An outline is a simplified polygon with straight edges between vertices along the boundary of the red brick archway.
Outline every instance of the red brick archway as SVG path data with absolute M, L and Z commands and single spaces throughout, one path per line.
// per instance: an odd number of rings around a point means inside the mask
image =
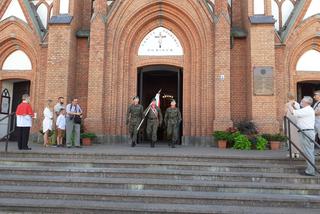
M 107 25 L 107 45 L 106 49 L 107 53 L 106 69 L 104 78 L 106 95 L 104 99 L 109 102 L 111 107 L 105 110 L 105 130 L 108 134 L 118 136 L 126 135 L 125 117 L 127 105 L 131 97 L 135 94 L 137 85 L 136 75 L 137 67 L 154 64 L 163 64 L 183 67 L 184 72 L 183 81 L 183 106 L 186 106 L 183 110 L 184 119 L 183 124 L 183 132 L 185 136 L 207 136 L 211 134 L 213 128 L 214 112 L 214 59 L 212 51 L 214 49 L 213 26 L 212 18 L 203 5 L 202 10 L 199 10 L 199 3 L 191 0 L 183 5 L 174 0 L 163 0 L 160 7 L 158 2 L 154 3 L 147 0 L 140 0 L 138 1 L 128 1 L 120 5 L 116 6 L 115 10 L 109 18 Z M 177 36 L 180 41 L 184 51 L 184 55 L 180 57 L 142 57 L 137 55 L 139 46 L 145 35 L 160 25 L 160 19 L 162 26 L 170 30 Z

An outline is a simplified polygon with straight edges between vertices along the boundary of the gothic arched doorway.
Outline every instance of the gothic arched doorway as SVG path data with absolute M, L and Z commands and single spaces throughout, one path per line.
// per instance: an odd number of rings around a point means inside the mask
M 151 65 L 138 68 L 137 78 L 138 85 L 137 89 L 137 93 L 141 99 L 141 103 L 144 107 L 145 110 L 150 103 L 151 99 L 155 96 L 158 91 L 161 90 L 160 99 L 160 108 L 164 117 L 166 109 L 170 106 L 171 99 L 175 99 L 180 110 L 182 113 L 182 104 L 183 74 L 183 68 L 167 65 Z M 159 128 L 158 135 L 158 139 L 162 141 L 166 141 L 166 134 L 165 129 L 163 126 Z M 182 135 L 182 131 L 180 131 L 180 136 Z M 182 127 L 179 129 L 182 130 Z

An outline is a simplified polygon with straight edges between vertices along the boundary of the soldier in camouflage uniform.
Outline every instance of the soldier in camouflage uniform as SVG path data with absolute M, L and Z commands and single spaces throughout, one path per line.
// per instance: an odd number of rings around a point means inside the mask
M 168 108 L 167 109 L 165 113 L 164 122 L 167 128 L 167 134 L 169 140 L 171 137 L 171 147 L 174 148 L 178 140 L 179 126 L 182 120 L 180 110 L 176 107 L 176 103 L 175 100 L 172 100 L 170 104 L 171 106 Z
M 142 119 L 143 115 L 143 106 L 139 104 L 139 96 L 138 98 L 137 96 L 133 98 L 133 102 L 128 108 L 127 115 L 127 119 L 126 124 L 128 125 L 129 129 L 129 133 L 132 147 L 136 147 L 135 146 L 137 142 L 137 137 L 138 131 L 137 129 Z
M 151 136 L 152 141 L 151 142 L 151 147 L 154 147 L 157 140 L 157 131 L 159 126 L 161 126 L 162 122 L 162 114 L 160 109 L 156 104 L 156 99 L 154 98 L 153 97 L 152 101 L 149 112 L 148 111 L 147 118 L 147 128 L 146 130 L 149 137 Z

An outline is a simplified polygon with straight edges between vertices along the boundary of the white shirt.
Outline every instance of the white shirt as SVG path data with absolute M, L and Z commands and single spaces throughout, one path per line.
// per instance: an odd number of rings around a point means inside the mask
M 301 109 L 295 110 L 294 109 L 293 114 L 297 119 L 297 124 L 300 129 L 314 129 L 315 121 L 315 114 L 314 110 L 311 106 L 307 106 Z
M 17 115 L 17 127 L 31 127 L 32 125 L 32 117 L 30 115 L 26 115 L 22 116 L 23 115 Z
M 60 114 L 57 118 L 56 124 L 57 128 L 64 130 L 66 129 L 66 120 L 65 115 Z

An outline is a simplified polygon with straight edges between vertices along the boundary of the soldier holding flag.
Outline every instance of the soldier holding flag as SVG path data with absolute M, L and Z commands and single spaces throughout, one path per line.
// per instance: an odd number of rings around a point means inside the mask
M 160 108 L 156 105 L 157 101 L 157 99 L 155 98 L 153 98 L 149 109 L 147 113 L 147 128 L 146 130 L 149 137 L 151 136 L 152 141 L 151 142 L 151 146 L 152 148 L 155 147 L 155 144 L 157 140 L 157 131 L 159 126 L 161 126 L 162 122 L 162 114 Z

